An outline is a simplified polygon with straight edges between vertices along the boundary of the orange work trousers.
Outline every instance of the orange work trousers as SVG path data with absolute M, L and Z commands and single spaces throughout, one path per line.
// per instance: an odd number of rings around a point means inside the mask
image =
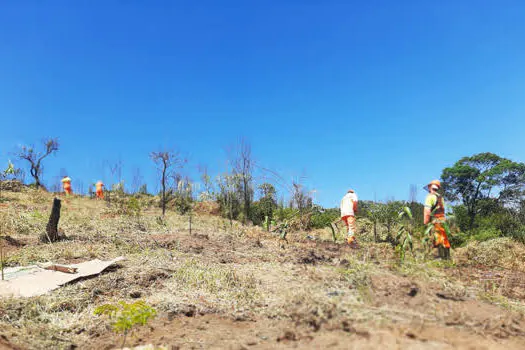
M 96 198 L 99 199 L 104 199 L 104 197 L 103 190 L 101 189 L 99 190 L 97 190 L 96 193 Z
M 72 190 L 71 185 L 67 186 L 68 185 L 64 186 L 64 190 L 66 194 L 66 195 L 70 195 L 72 194 Z
M 435 224 L 434 222 L 434 247 L 442 246 L 446 248 L 450 248 L 450 244 L 448 239 L 444 225 L 440 222 L 436 222 Z
M 354 235 L 356 232 L 356 221 L 355 216 L 349 215 L 345 216 L 344 215 L 341 219 L 345 224 L 349 232 L 350 230 Z

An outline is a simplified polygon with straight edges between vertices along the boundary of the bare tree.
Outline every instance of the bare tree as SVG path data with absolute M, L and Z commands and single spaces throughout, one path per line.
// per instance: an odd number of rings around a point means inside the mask
M 30 165 L 30 175 L 34 178 L 35 182 L 36 188 L 43 187 L 43 185 L 40 178 L 43 172 L 43 167 L 42 162 L 45 158 L 51 154 L 55 154 L 59 148 L 59 144 L 57 138 L 49 138 L 41 140 L 44 147 L 44 151 L 40 151 L 36 150 L 34 146 L 22 146 L 20 150 L 17 154 L 17 158 L 28 161 Z
M 417 191 L 418 193 L 417 187 L 415 184 L 411 184 L 410 186 L 409 193 L 409 203 L 413 203 L 417 202 Z
M 118 184 L 116 188 L 122 188 L 122 190 L 124 190 L 122 180 L 122 160 L 120 157 L 113 163 L 108 163 L 111 175 L 116 178 Z
M 233 159 L 232 162 L 233 173 L 239 177 L 240 181 L 240 186 L 239 191 L 243 199 L 243 213 L 244 211 L 243 223 L 246 223 L 250 215 L 250 209 L 254 194 L 253 185 L 253 173 L 254 163 L 251 152 L 251 146 L 245 139 L 241 139 Z
M 171 183 L 176 177 L 175 169 L 181 169 L 186 162 L 186 161 L 180 154 L 180 152 L 168 151 L 159 151 L 157 152 L 151 152 L 150 157 L 154 163 L 155 163 L 160 174 L 161 198 L 162 216 L 166 215 L 165 214 L 166 206 L 169 201 L 168 189 L 170 188 Z
M 217 199 L 221 207 L 221 212 L 229 219 L 230 223 L 230 227 L 233 227 L 233 219 L 236 218 L 240 211 L 241 203 L 238 190 L 239 186 L 239 176 L 234 174 L 226 174 L 218 176 L 217 180 L 218 190 Z
M 199 165 L 198 169 L 201 174 L 201 181 L 203 189 L 201 193 L 199 195 L 199 199 L 203 201 L 211 200 L 216 198 L 216 194 L 214 189 L 213 182 L 208 172 L 208 168 L 204 165 Z
M 313 192 L 309 192 L 304 189 L 303 185 L 294 181 L 292 184 L 293 190 L 290 202 L 290 207 L 298 209 L 301 213 L 313 206 L 313 199 L 311 193 Z
M 292 184 L 293 190 L 290 201 L 290 207 L 297 209 L 299 217 L 299 221 L 300 229 L 305 229 L 309 227 L 311 222 L 312 210 L 314 208 L 313 201 L 312 192 L 305 189 L 302 184 L 298 183 L 294 181 Z
M 140 188 L 141 188 L 143 180 L 143 177 L 140 172 L 140 168 L 136 167 L 133 172 L 132 187 L 132 192 L 134 193 L 138 193 Z

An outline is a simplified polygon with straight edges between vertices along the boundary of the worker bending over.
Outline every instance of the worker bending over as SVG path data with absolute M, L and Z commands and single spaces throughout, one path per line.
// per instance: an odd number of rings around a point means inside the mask
M 434 227 L 434 233 L 433 246 L 438 249 L 438 254 L 441 259 L 450 259 L 450 245 L 444 225 L 446 221 L 445 213 L 444 198 L 437 192 L 441 188 L 441 184 L 439 180 L 432 180 L 427 186 L 429 194 L 426 197 L 424 209 L 424 224 L 426 225 L 432 223 Z
M 99 181 L 95 184 L 96 188 L 96 198 L 99 199 L 104 199 L 104 195 L 103 191 L 104 185 L 101 181 Z
M 71 195 L 72 193 L 71 180 L 67 175 L 63 177 L 61 181 L 63 186 L 63 189 L 66 195 Z
M 342 198 L 340 206 L 341 215 L 341 219 L 345 224 L 347 228 L 347 243 L 354 247 L 357 247 L 357 243 L 355 235 L 356 231 L 356 221 L 355 216 L 357 213 L 357 208 L 358 198 L 354 191 L 355 190 L 348 190 L 347 194 Z

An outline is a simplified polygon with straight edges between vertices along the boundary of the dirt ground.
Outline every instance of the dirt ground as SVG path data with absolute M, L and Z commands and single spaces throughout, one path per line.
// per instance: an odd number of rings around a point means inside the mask
M 171 213 L 160 223 L 156 209 L 145 210 L 140 218 L 117 214 L 105 203 L 76 197 L 64 203 L 60 227 L 69 239 L 53 244 L 39 243 L 37 237 L 45 225 L 52 197 L 47 194 L 8 194 L 8 205 L 0 208 L 7 238 L 3 239 L 8 265 L 13 266 L 42 262 L 73 263 L 94 259 L 109 259 L 123 255 L 127 260 L 95 277 L 70 284 L 43 296 L 32 298 L 13 298 L 0 300 L 0 349 L 113 349 L 122 347 L 124 336 L 113 331 L 110 318 L 93 315 L 96 306 L 143 300 L 154 308 L 158 315 L 144 326 L 137 326 L 125 339 L 125 346 L 129 348 L 150 345 L 154 348 L 179 349 L 325 349 L 525 349 L 525 271 L 503 258 L 485 256 L 494 265 L 481 264 L 470 256 L 482 250 L 483 246 L 461 248 L 453 252 L 454 262 L 443 262 L 418 255 L 409 257 L 402 263 L 390 245 L 370 243 L 363 237 L 360 249 L 352 249 L 341 242 L 330 242 L 330 232 L 290 233 L 287 242 L 257 228 L 228 223 L 217 216 L 198 214 L 194 217 L 192 235 L 188 233 L 187 218 Z M 525 259 L 523 246 L 505 240 L 490 244 L 500 244 L 515 254 L 515 259 Z

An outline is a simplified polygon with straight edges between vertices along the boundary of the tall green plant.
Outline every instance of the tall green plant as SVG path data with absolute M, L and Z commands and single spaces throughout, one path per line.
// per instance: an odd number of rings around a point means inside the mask
M 413 255 L 413 243 L 414 227 L 413 216 L 411 211 L 409 207 L 405 207 L 399 212 L 398 217 L 401 221 L 395 240 L 396 244 L 395 248 L 399 255 L 402 263 L 404 262 L 407 250 Z

